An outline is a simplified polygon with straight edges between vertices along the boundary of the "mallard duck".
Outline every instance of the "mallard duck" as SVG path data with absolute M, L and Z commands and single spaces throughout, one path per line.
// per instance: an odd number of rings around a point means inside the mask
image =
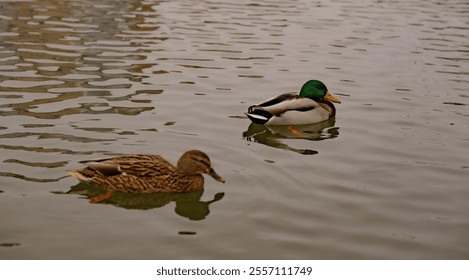
M 191 150 L 184 153 L 179 159 L 176 167 L 159 155 L 143 154 L 126 155 L 98 160 L 88 161 L 82 161 L 87 167 L 77 170 L 67 170 L 69 174 L 81 181 L 87 182 L 107 190 L 104 195 L 89 200 L 95 203 L 109 198 L 113 192 L 149 193 L 162 192 L 190 192 L 199 190 L 203 188 L 204 182 L 203 174 L 208 174 L 216 180 L 223 183 L 226 181 L 216 173 L 212 167 L 209 157 L 203 152 L 198 150 Z
M 335 116 L 336 110 L 332 102 L 341 103 L 338 99 L 330 94 L 327 88 L 321 81 L 315 80 L 310 80 L 303 85 L 299 95 L 289 93 L 280 95 L 248 108 L 248 113 L 245 113 L 253 123 L 267 125 L 299 125 L 317 123 L 328 119 Z

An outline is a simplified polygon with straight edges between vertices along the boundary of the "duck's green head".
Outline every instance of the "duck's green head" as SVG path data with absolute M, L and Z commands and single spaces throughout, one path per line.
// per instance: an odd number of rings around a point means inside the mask
M 332 102 L 341 103 L 338 99 L 330 94 L 325 84 L 318 80 L 310 80 L 304 84 L 301 89 L 299 95 L 303 97 L 309 98 L 317 102 L 320 102 L 324 100 L 327 100 Z

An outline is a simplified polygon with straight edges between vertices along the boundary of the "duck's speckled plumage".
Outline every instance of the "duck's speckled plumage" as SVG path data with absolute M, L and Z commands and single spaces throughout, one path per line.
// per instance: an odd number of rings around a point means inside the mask
M 166 192 L 190 192 L 202 189 L 204 184 L 204 179 L 202 174 L 208 174 L 218 181 L 225 182 L 211 167 L 210 160 L 206 154 L 197 150 L 192 150 L 183 154 L 179 160 L 176 167 L 159 155 L 144 154 L 126 155 L 98 160 L 81 162 L 88 166 L 79 170 L 69 170 L 68 173 L 79 180 L 87 182 L 107 190 L 109 192 L 122 192 L 143 193 Z

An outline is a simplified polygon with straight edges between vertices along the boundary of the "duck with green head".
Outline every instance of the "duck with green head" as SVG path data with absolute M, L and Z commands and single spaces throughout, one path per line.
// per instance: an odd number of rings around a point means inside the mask
M 299 125 L 315 123 L 327 120 L 335 116 L 336 110 L 332 102 L 341 103 L 338 99 L 330 94 L 326 86 L 320 80 L 310 80 L 303 85 L 300 91 L 299 95 L 290 93 L 282 94 L 276 97 L 267 100 L 259 104 L 250 106 L 246 114 L 252 122 L 265 125 Z

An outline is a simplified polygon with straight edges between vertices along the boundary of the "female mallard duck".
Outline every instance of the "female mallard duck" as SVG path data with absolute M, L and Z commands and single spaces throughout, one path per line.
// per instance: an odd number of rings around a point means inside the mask
M 107 199 L 114 191 L 119 192 L 144 193 L 165 192 L 190 192 L 202 189 L 204 184 L 204 177 L 200 174 L 208 174 L 216 180 L 223 183 L 226 181 L 216 173 L 212 167 L 209 157 L 203 152 L 198 150 L 191 150 L 184 153 L 178 161 L 176 167 L 160 156 L 156 155 L 144 154 L 126 155 L 98 160 L 92 161 L 82 161 L 88 167 L 78 170 L 72 170 L 66 171 L 72 176 L 82 181 L 87 182 L 107 190 L 106 194 L 94 198 L 89 201 L 95 203 Z
M 249 107 L 247 115 L 251 121 L 258 124 L 273 125 L 299 125 L 315 123 L 327 120 L 335 115 L 336 110 L 334 106 L 331 102 L 341 103 L 338 99 L 330 94 L 327 88 L 321 81 L 315 80 L 310 80 L 304 84 L 300 91 L 299 95 L 286 93 L 267 100 L 262 103 L 255 105 Z

